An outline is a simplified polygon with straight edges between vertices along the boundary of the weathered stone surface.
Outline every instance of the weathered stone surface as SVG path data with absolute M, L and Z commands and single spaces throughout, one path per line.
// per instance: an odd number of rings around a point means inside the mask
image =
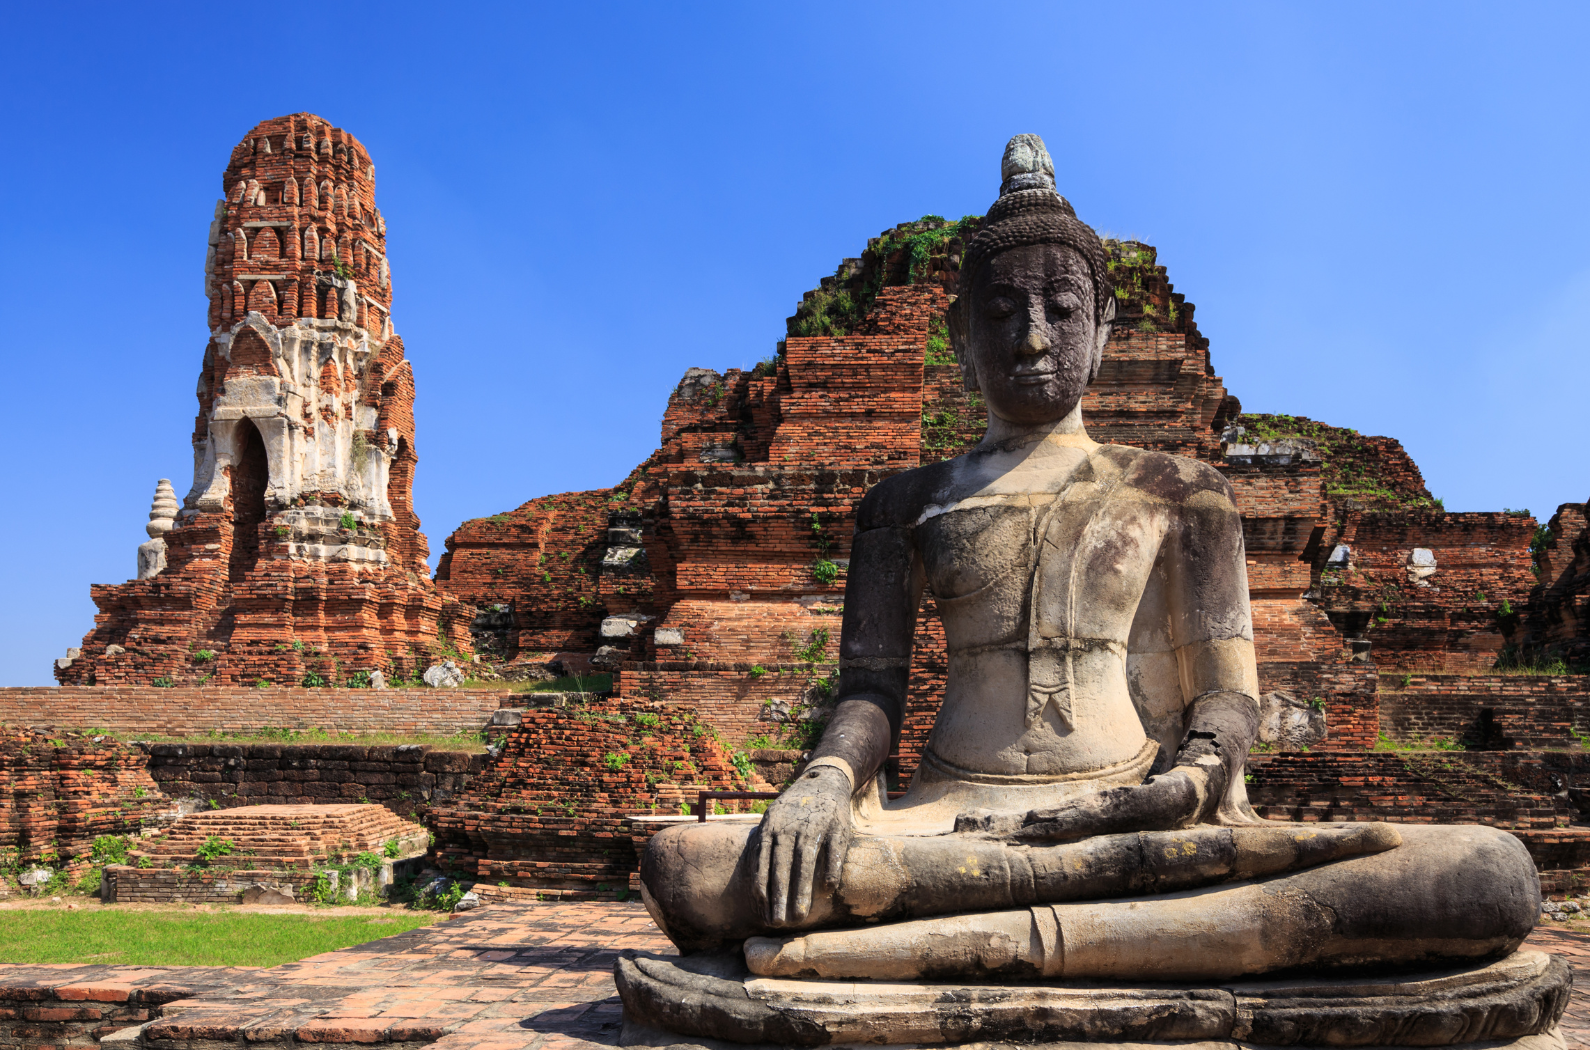
M 256 882 L 243 891 L 241 898 L 241 902 L 246 905 L 283 905 L 297 903 L 296 898 L 292 893 L 283 891 L 275 887 Z
M 447 660 L 440 664 L 429 667 L 424 673 L 423 677 L 426 684 L 434 688 L 456 688 L 462 685 L 466 677 L 464 671 L 451 660 Z
M 1323 703 L 1317 705 L 1308 701 L 1299 699 L 1286 692 L 1274 691 L 1262 696 L 1258 740 L 1286 750 L 1304 750 L 1314 747 L 1326 739 L 1327 727 Z
M 766 979 L 748 975 L 734 954 L 668 959 L 629 951 L 614 965 L 627 1019 L 621 1045 L 667 1046 L 690 1042 L 678 1034 L 736 1043 L 812 1046 L 859 1043 L 953 1045 L 1006 1040 L 1021 1042 L 1077 1041 L 1091 1045 L 1232 1040 L 1248 1045 L 1447 1045 L 1544 1035 L 1553 1032 L 1567 1005 L 1572 985 L 1571 971 L 1561 958 L 1521 951 L 1497 962 L 1458 970 L 1371 977 L 1336 977 L 1194 986 L 935 984 Z

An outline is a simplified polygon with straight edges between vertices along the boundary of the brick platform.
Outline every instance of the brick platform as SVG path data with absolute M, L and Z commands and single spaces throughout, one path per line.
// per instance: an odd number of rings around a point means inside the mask
M 437 1050 L 588 1050 L 616 1046 L 622 1014 L 610 973 L 618 952 L 627 948 L 664 953 L 673 951 L 638 904 L 494 904 L 441 924 L 262 971 L 94 966 L 0 966 L 0 1010 L 49 1017 L 0 1032 L 21 1050 L 93 1045 L 84 1032 L 125 1020 L 140 1022 L 133 1012 L 147 1009 L 154 1018 L 143 1035 L 173 1050 L 192 1050 L 224 1041 L 283 1046 L 304 1042 L 429 1045 Z M 1537 930 L 1526 946 L 1568 957 L 1580 989 L 1590 986 L 1590 931 L 1552 925 Z M 1571 1050 L 1590 1048 L 1590 999 L 1576 994 L 1561 1027 Z M 187 986 L 192 997 L 172 1002 L 172 990 Z M 85 1013 L 75 1021 L 54 1015 Z

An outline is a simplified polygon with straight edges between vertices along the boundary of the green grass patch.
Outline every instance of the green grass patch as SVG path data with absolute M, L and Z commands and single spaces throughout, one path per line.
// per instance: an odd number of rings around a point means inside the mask
M 1421 741 L 1395 740 L 1381 733 L 1378 737 L 1375 745 L 1372 750 L 1381 752 L 1414 751 L 1467 751 L 1467 746 L 1459 739 L 1430 739 Z
M 379 916 L 366 915 L 327 917 L 293 914 L 210 913 L 149 911 L 6 910 L 0 923 L 0 964 L 51 964 L 100 963 L 122 965 L 229 966 L 273 966 L 408 931 L 437 921 L 437 915 L 402 912 Z

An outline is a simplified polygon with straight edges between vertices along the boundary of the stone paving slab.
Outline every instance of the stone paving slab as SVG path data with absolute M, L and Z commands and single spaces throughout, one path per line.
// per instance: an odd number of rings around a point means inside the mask
M 673 951 L 638 903 L 496 903 L 440 923 L 269 969 L 96 966 L 0 966 L 0 998 L 92 1001 L 114 996 L 165 1004 L 145 1030 L 146 1037 L 171 1045 L 203 1040 L 384 1044 L 395 1050 L 427 1044 L 436 1050 L 596 1050 L 616 1046 L 622 1015 L 611 973 L 617 953 L 626 948 L 665 953 Z M 1555 925 L 1538 928 L 1527 945 L 1568 958 L 1579 989 L 1562 1024 L 1568 1047 L 1590 1050 L 1590 929 Z M 192 997 L 169 1001 L 177 989 Z

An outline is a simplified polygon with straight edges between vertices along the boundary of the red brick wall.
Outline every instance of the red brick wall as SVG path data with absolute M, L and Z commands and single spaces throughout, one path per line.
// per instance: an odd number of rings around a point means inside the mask
M 677 813 L 681 803 L 694 804 L 698 790 L 749 790 L 758 785 L 740 776 L 725 749 L 687 706 L 624 699 L 585 707 L 532 710 L 503 739 L 503 750 L 449 807 L 433 807 L 430 823 L 437 837 L 436 853 L 443 867 L 476 876 L 493 896 L 607 898 L 626 896 L 637 859 L 624 816 L 655 811 Z
M 616 490 L 602 489 L 537 498 L 503 514 L 465 522 L 448 539 L 436 575 L 437 589 L 471 606 L 508 605 L 514 610 L 514 623 L 510 649 L 500 656 L 509 659 L 536 654 L 543 660 L 562 650 L 592 652 L 598 647 L 597 631 L 606 609 L 599 587 L 602 559 L 606 550 L 609 512 L 615 505 Z M 632 583 L 636 602 L 645 601 L 650 582 Z
M 0 721 L 20 725 L 93 728 L 125 734 L 200 735 L 210 732 L 243 733 L 273 728 L 445 735 L 482 729 L 500 706 L 516 706 L 519 698 L 508 691 L 416 689 L 412 690 L 165 688 L 127 687 L 0 687 Z
M 13 859 L 26 863 L 38 862 L 52 868 L 65 867 L 75 878 L 87 868 L 92 841 L 98 836 L 136 833 L 144 820 L 167 802 L 146 770 L 146 758 L 138 749 L 108 738 L 97 739 L 63 731 L 37 732 L 0 722 L 0 852 L 18 851 Z
M 1552 795 L 1521 790 L 1461 756 L 1443 752 L 1383 753 L 1360 754 L 1254 754 L 1249 757 L 1248 797 L 1259 814 L 1268 819 L 1295 821 L 1381 821 L 1432 824 L 1478 823 L 1511 829 L 1553 828 L 1567 825 L 1571 817 L 1567 802 Z
M 105 867 L 106 901 L 119 904 L 138 903 L 241 904 L 245 890 L 257 883 L 290 889 L 298 900 L 303 901 L 318 877 L 313 873 L 279 869 L 249 870 L 202 870 L 163 868 L 142 869 L 123 865 Z
M 328 804 L 366 801 L 379 804 L 401 817 L 420 821 L 431 804 L 445 804 L 465 789 L 471 777 L 483 770 L 488 756 L 483 752 L 448 752 L 421 745 L 395 746 L 364 746 L 353 744 L 231 744 L 186 742 L 146 744 L 149 775 L 170 798 L 199 798 L 225 808 L 262 804 Z
M 1499 513 L 1449 513 L 1418 510 L 1350 513 L 1335 542 L 1352 547 L 1352 565 L 1348 571 L 1327 570 L 1322 577 L 1323 605 L 1345 636 L 1366 636 L 1373 645 L 1373 659 L 1381 668 L 1433 672 L 1479 672 L 1492 667 L 1505 644 L 1505 635 L 1521 616 L 1535 582 L 1529 548 L 1536 524 L 1531 517 Z M 1405 565 L 1414 548 L 1431 549 L 1438 565 L 1423 588 L 1409 580 Z
M 1590 736 L 1590 679 L 1580 676 L 1382 674 L 1380 681 L 1380 730 L 1390 737 L 1401 741 L 1462 740 L 1472 747 L 1496 750 L 1579 747 L 1577 737 Z
M 1537 561 L 1539 584 L 1531 596 L 1530 608 L 1521 627 L 1510 634 L 1509 641 L 1524 658 L 1537 661 L 1559 659 L 1573 665 L 1590 665 L 1590 529 L 1586 525 L 1586 503 L 1567 503 L 1560 506 L 1548 523 L 1548 531 Z

